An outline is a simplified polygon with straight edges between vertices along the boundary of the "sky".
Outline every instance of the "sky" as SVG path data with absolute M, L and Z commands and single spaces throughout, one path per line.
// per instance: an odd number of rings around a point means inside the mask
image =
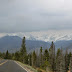
M 72 0 L 0 0 L 0 33 L 6 33 L 21 32 L 27 32 L 36 31 L 51 30 L 57 30 L 72 29 Z

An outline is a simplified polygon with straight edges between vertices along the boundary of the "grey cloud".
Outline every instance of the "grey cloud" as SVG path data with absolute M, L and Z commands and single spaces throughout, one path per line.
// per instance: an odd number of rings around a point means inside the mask
M 0 0 L 0 32 L 21 32 L 34 31 L 41 30 L 56 29 L 68 29 L 72 27 L 71 23 L 72 24 L 71 18 L 72 20 L 72 12 L 67 10 L 69 9 L 68 8 L 64 10 L 64 7 L 63 0 L 54 0 L 56 1 L 52 0 Z M 57 7 L 56 5 L 57 3 Z M 66 10 L 68 11 L 65 11 Z

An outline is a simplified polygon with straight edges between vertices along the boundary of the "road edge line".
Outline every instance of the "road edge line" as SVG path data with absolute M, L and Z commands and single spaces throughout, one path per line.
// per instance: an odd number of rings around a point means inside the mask
M 6 62 L 9 60 L 5 61 L 4 62 L 0 64 L 0 66 L 6 63 Z
M 23 69 L 28 72 L 30 72 L 25 69 L 25 68 L 15 61 L 13 61 Z

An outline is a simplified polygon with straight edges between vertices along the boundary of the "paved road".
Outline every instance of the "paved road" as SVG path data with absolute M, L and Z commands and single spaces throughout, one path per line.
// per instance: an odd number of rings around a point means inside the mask
M 2 62 L 4 62 L 4 61 L 7 63 L 3 63 L 5 64 L 0 63 L 1 64 L 2 64 L 3 65 L 0 65 L 0 70 L 0 72 L 26 72 L 26 71 L 13 61 L 9 61 L 6 62 L 7 61 L 5 60 L 3 61 Z
M 0 64 L 6 61 L 7 60 L 2 59 L 4 60 L 0 60 Z

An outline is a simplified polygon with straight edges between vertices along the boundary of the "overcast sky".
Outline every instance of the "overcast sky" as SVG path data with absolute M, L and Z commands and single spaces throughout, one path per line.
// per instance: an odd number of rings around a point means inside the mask
M 0 0 L 0 30 L 1 34 L 3 32 L 7 32 L 5 33 L 10 32 L 10 33 L 13 32 L 24 32 L 44 30 L 55 29 L 55 30 L 58 29 L 71 29 L 72 27 L 72 0 Z

